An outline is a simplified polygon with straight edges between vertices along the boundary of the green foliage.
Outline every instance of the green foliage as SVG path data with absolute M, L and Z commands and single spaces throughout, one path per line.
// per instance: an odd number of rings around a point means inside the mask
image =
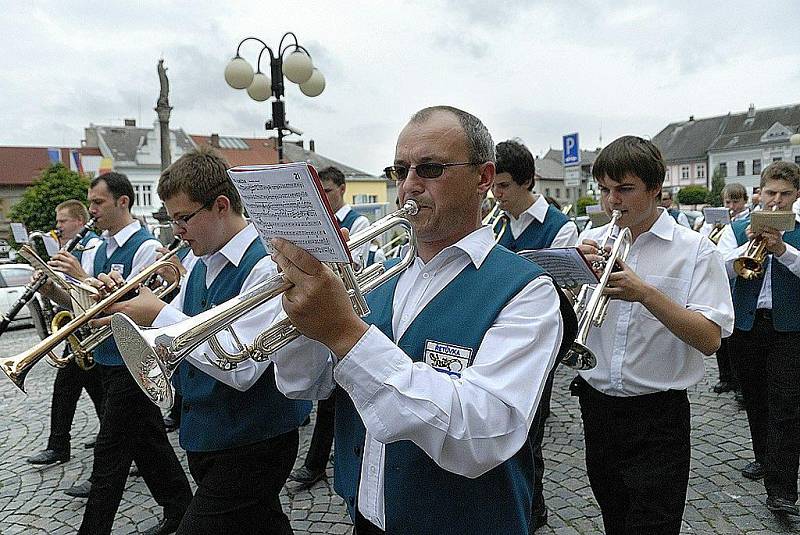
M 705 203 L 710 191 L 706 187 L 699 185 L 691 185 L 680 189 L 677 195 L 677 202 L 682 205 L 696 205 Z
M 89 180 L 70 170 L 60 163 L 56 163 L 45 169 L 35 183 L 26 189 L 21 200 L 10 211 L 9 220 L 24 223 L 29 232 L 36 230 L 46 231 L 55 228 L 55 207 L 62 202 L 71 199 L 78 199 L 86 205 Z
M 592 197 L 588 196 L 583 196 L 577 199 L 577 216 L 586 215 L 586 206 L 598 204 L 598 201 Z
M 722 174 L 721 170 L 717 167 L 712 176 L 712 188 L 706 199 L 706 203 L 712 206 L 722 206 L 723 202 L 722 195 L 722 190 L 725 185 L 725 178 Z

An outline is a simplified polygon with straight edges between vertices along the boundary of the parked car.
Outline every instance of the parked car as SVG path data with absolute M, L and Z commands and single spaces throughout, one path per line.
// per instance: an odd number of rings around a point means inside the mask
M 29 283 L 34 272 L 33 268 L 26 264 L 0 264 L 0 312 L 7 313 L 24 292 L 24 287 Z M 39 322 L 44 323 L 40 302 L 37 296 L 30 301 L 27 306 L 23 307 L 15 317 L 15 323 L 32 323 L 38 327 Z

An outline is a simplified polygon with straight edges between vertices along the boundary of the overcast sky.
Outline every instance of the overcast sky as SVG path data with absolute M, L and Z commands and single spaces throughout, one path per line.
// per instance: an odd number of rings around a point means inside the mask
M 623 134 L 652 136 L 670 122 L 746 110 L 750 102 L 764 108 L 800 102 L 800 46 L 796 41 L 800 1 L 621 1 L 577 0 L 537 1 L 465 0 L 373 2 L 330 1 L 178 2 L 0 1 L 0 99 L 0 145 L 78 145 L 88 124 L 121 124 L 124 117 L 151 126 L 158 92 L 157 59 L 164 57 L 170 81 L 171 126 L 195 134 L 262 136 L 271 107 L 227 86 L 222 74 L 240 39 L 257 35 L 274 48 L 285 31 L 294 31 L 328 81 L 323 94 L 311 100 L 290 83 L 286 95 L 287 119 L 305 132 L 303 139 L 314 139 L 319 153 L 374 174 L 392 162 L 396 135 L 413 112 L 428 105 L 447 104 L 463 108 L 484 120 L 496 142 L 519 136 L 536 155 L 560 146 L 562 133 L 579 131 L 582 148 L 593 148 Z M 260 45 L 252 43 L 243 47 L 243 56 L 254 64 Z

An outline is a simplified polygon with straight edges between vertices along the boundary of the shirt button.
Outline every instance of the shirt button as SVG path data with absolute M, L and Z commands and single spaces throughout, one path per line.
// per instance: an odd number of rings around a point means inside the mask
M 423 279 L 428 279 L 430 278 L 430 274 L 428 273 L 423 273 Z
M 377 472 L 377 470 L 375 466 L 370 466 L 369 468 L 369 472 L 372 476 L 373 475 Z

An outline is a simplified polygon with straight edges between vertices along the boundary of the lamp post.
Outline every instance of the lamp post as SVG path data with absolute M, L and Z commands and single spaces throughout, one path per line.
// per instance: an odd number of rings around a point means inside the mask
M 282 37 L 276 52 L 260 39 L 253 37 L 248 37 L 242 40 L 237 47 L 236 54 L 226 67 L 224 75 L 227 83 L 235 89 L 246 89 L 249 96 L 256 101 L 265 101 L 272 97 L 276 98 L 272 102 L 272 119 L 264 123 L 267 130 L 277 130 L 278 138 L 277 146 L 279 163 L 283 163 L 283 141 L 284 131 L 301 134 L 300 131 L 291 127 L 285 117 L 284 88 L 284 75 L 290 81 L 298 84 L 302 93 L 310 97 L 316 97 L 325 89 L 325 80 L 323 75 L 313 64 L 308 50 L 299 44 L 296 35 L 292 32 L 286 32 Z M 262 48 L 258 55 L 255 72 L 250 64 L 240 56 L 240 50 L 243 44 L 251 39 L 261 44 Z M 261 58 L 266 50 L 270 57 L 270 77 L 261 71 Z M 288 36 L 294 41 L 284 43 Z

